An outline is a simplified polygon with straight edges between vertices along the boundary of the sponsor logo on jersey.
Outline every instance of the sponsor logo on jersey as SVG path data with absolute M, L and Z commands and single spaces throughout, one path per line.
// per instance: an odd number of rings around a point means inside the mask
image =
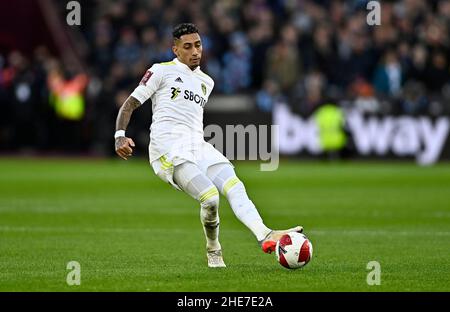
M 185 90 L 184 93 L 184 99 L 194 102 L 202 107 L 204 107 L 207 101 L 206 100 L 206 99 L 199 95 L 189 90 Z
M 189 90 L 184 90 L 184 99 L 195 103 L 201 106 L 202 107 L 204 107 L 207 101 L 204 97 Z M 178 98 L 179 94 L 183 92 L 179 87 L 171 87 L 171 100 L 176 100 L 174 99 Z
M 174 81 L 176 82 L 183 83 L 183 80 L 179 77 Z
M 181 89 L 179 88 L 172 87 L 171 89 L 172 91 L 171 100 L 175 100 L 178 96 L 180 92 L 181 94 Z

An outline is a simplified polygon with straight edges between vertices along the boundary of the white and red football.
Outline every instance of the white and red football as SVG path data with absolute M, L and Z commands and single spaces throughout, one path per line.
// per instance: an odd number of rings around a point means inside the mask
M 295 269 L 300 268 L 304 266 L 310 261 L 312 257 L 313 249 L 312 245 L 308 238 L 303 234 L 295 232 L 290 232 L 290 233 L 283 235 L 279 240 L 276 245 L 275 252 L 276 250 L 276 257 L 279 263 L 283 266 L 290 269 Z

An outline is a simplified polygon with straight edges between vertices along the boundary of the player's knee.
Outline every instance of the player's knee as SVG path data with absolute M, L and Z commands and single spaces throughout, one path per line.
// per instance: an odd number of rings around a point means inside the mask
M 219 205 L 219 194 L 216 195 L 202 202 L 201 203 L 201 208 L 209 215 L 213 215 L 217 214 L 218 209 Z
M 218 222 L 219 195 L 218 190 L 214 187 L 209 191 L 208 195 L 203 197 L 200 201 L 201 205 L 201 219 L 202 223 L 206 226 L 216 226 Z
M 199 201 L 201 205 L 202 209 L 212 213 L 216 211 L 218 211 L 217 210 L 219 206 L 219 193 L 216 187 L 213 186 L 202 194 L 199 198 Z

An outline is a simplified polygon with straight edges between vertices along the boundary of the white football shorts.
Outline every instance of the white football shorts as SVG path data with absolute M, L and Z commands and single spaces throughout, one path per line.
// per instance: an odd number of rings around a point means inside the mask
M 152 162 L 151 165 L 156 175 L 165 182 L 171 184 L 176 190 L 182 190 L 175 182 L 173 178 L 174 171 L 177 166 L 187 161 L 191 162 L 197 165 L 200 170 L 206 175 L 208 167 L 220 163 L 228 163 L 234 167 L 228 159 L 212 145 L 209 143 L 204 141 L 200 143 L 191 144 L 188 146 L 172 147 L 170 151 Z

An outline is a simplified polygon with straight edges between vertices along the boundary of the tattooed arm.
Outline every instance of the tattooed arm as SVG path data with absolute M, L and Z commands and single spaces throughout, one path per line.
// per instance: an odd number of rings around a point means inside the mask
M 121 107 L 118 114 L 116 121 L 116 131 L 121 130 L 126 130 L 130 120 L 132 114 L 135 109 L 141 105 L 141 104 L 138 100 L 131 96 L 124 102 L 124 103 Z M 118 156 L 126 160 L 132 155 L 132 147 L 136 147 L 132 139 L 124 136 L 120 136 L 115 139 L 115 150 Z

